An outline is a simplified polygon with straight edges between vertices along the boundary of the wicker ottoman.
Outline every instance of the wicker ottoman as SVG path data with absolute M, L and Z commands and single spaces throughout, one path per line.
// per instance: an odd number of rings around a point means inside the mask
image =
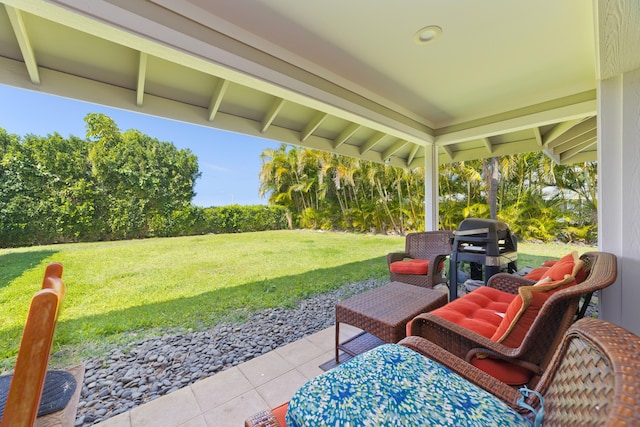
M 335 310 L 336 314 L 335 339 L 336 344 L 335 361 L 339 362 L 339 351 L 341 350 L 350 355 L 354 356 L 383 343 L 396 343 L 406 337 L 406 324 L 417 315 L 441 307 L 449 301 L 446 293 L 428 288 L 397 282 L 392 282 L 386 285 L 352 297 L 336 304 Z M 346 323 L 366 331 L 343 343 L 339 343 L 339 331 L 340 323 Z

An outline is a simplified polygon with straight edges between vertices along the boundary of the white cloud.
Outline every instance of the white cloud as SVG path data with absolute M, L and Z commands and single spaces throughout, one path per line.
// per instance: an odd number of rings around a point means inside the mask
M 204 168 L 216 171 L 223 172 L 229 172 L 230 170 L 228 168 L 205 162 L 201 162 L 201 164 Z

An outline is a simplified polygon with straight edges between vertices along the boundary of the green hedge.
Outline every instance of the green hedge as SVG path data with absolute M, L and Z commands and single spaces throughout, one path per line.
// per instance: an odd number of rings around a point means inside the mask
M 229 206 L 204 208 L 191 206 L 180 211 L 175 211 L 166 217 L 154 217 L 150 228 L 149 237 L 164 237 L 213 233 L 217 234 L 224 233 L 233 233 L 285 229 L 287 229 L 286 208 L 279 206 L 254 205 L 250 206 L 231 205 Z
M 260 205 L 248 206 L 233 205 L 229 206 L 204 208 L 205 233 L 231 233 L 285 229 L 287 229 L 286 208 L 279 206 L 272 206 Z
M 168 237 L 207 234 L 233 233 L 285 229 L 289 228 L 286 208 L 279 206 L 271 206 L 261 205 L 247 206 L 233 205 L 229 206 L 204 208 L 191 206 L 162 215 L 153 216 L 142 230 L 136 230 L 135 238 L 158 237 Z M 99 224 L 95 224 L 96 230 L 90 229 L 83 239 L 72 233 L 67 235 L 62 231 L 56 235 L 38 233 L 39 227 L 14 227 L 10 230 L 6 229 L 0 223 L 0 247 L 13 247 L 39 245 L 67 242 L 106 240 L 115 240 L 119 238 L 109 237 L 90 238 L 90 236 L 99 234 Z M 126 229 L 124 235 L 131 234 Z

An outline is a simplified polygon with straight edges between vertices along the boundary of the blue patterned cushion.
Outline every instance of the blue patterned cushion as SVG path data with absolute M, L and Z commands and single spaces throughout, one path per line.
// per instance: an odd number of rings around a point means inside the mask
M 359 356 L 313 379 L 298 390 L 290 401 L 286 419 L 287 427 L 390 426 L 531 426 L 527 420 L 494 396 L 467 381 L 450 370 L 407 348 L 396 344 L 386 344 Z

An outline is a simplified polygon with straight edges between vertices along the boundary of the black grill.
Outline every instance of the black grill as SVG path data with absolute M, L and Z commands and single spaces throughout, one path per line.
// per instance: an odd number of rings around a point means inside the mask
M 505 223 L 496 220 L 473 218 L 469 218 L 462 221 L 454 234 L 450 264 L 450 300 L 457 298 L 457 274 L 459 262 L 469 262 L 471 266 L 471 279 L 486 281 L 493 275 L 501 271 L 506 270 L 511 273 L 517 271 L 517 240 Z M 482 270 L 484 266 L 484 278 Z

